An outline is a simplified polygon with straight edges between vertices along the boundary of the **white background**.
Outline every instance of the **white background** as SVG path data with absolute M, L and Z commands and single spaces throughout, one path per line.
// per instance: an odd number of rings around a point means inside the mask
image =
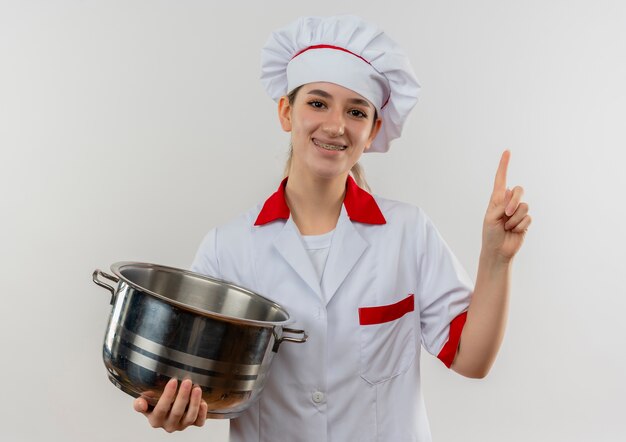
M 509 185 L 523 184 L 535 220 L 515 264 L 510 319 L 502 349 L 489 377 L 480 381 L 463 379 L 426 354 L 423 359 L 423 386 L 435 441 L 626 441 L 625 272 L 626 257 L 625 204 L 626 2 L 618 1 L 341 1 L 337 0 L 248 2 L 176 1 L 23 1 L 0 1 L 0 225 L 1 317 L 0 438 L 4 441 L 202 441 L 226 441 L 227 421 L 211 421 L 203 428 L 172 435 L 150 428 L 142 416 L 132 412 L 132 399 L 109 384 L 100 356 L 109 309 L 109 293 L 91 283 L 91 271 L 124 259 L 188 267 L 204 233 L 270 195 L 280 181 L 288 140 L 277 123 L 275 106 L 258 82 L 260 49 L 272 30 L 306 14 L 355 13 L 380 25 L 408 51 L 423 86 L 421 99 L 389 154 L 367 154 L 363 161 L 374 193 L 420 205 L 430 215 L 471 275 L 476 272 L 482 220 L 501 150 L 512 149 Z

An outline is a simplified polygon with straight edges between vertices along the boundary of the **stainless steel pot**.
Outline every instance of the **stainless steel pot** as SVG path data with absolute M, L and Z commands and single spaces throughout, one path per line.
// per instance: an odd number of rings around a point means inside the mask
M 202 388 L 203 398 L 208 404 L 208 418 L 232 418 L 239 415 L 254 402 L 262 390 L 274 355 L 282 342 L 304 343 L 308 337 L 304 331 L 284 327 L 291 321 L 287 311 L 279 305 L 253 292 L 226 282 L 183 270 L 154 264 L 130 262 L 119 262 L 110 266 L 114 276 L 95 269 L 92 278 L 96 284 L 110 291 L 112 308 L 103 344 L 103 357 L 110 381 L 120 389 L 134 397 L 144 396 L 150 405 L 155 405 L 169 379 L 190 379 Z M 118 284 L 116 288 L 106 283 L 102 278 Z M 284 336 L 285 331 L 301 337 Z

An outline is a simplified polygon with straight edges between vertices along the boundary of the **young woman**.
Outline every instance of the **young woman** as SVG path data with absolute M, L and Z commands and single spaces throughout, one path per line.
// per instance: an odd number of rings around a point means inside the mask
M 390 141 L 400 135 L 403 122 L 416 101 L 419 86 L 405 55 L 385 34 L 354 16 L 306 17 L 274 33 L 264 49 L 262 78 L 271 97 L 277 100 L 281 128 L 291 133 L 291 150 L 286 177 L 273 195 L 258 206 L 224 226 L 212 230 L 200 245 L 192 270 L 228 280 L 269 297 L 285 307 L 310 337 L 304 346 L 281 346 L 259 401 L 238 418 L 231 420 L 231 441 L 430 441 L 430 433 L 420 390 L 419 354 L 422 346 L 462 376 L 484 378 L 491 367 L 503 337 L 508 302 L 511 265 L 531 221 L 521 187 L 506 188 L 506 174 L 510 153 L 502 155 L 484 222 L 480 262 L 475 287 L 426 215 L 417 207 L 371 195 L 354 181 L 361 178 L 357 162 L 363 152 L 388 150 Z M 144 399 L 135 400 L 135 409 L 147 416 L 151 425 L 173 431 L 204 424 L 207 407 L 202 401 L 200 388 L 185 380 L 180 385 L 172 379 L 152 412 Z

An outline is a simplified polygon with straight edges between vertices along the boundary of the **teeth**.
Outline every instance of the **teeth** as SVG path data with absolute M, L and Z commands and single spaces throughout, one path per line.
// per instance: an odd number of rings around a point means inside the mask
M 340 151 L 344 150 L 348 147 L 347 146 L 339 145 L 335 145 L 323 143 L 317 140 L 314 140 L 314 144 L 323 148 L 327 150 Z

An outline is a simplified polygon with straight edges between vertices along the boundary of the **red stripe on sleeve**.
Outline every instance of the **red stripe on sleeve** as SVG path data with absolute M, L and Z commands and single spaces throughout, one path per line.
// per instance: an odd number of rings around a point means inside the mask
M 437 356 L 449 369 L 453 362 L 457 352 L 461 335 L 467 316 L 467 312 L 463 312 L 452 320 L 450 324 L 449 339 Z
M 359 308 L 359 319 L 360 325 L 370 325 L 379 324 L 392 321 L 400 318 L 405 314 L 414 310 L 414 295 L 412 294 L 397 303 L 388 305 L 371 307 L 363 307 Z

